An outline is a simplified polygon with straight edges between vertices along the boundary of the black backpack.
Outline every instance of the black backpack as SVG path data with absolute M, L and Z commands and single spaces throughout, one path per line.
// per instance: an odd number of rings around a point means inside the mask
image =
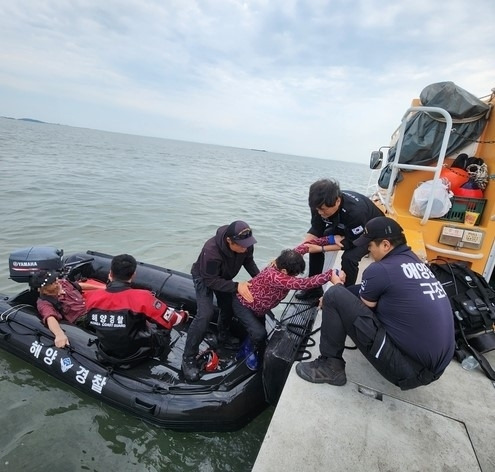
M 440 259 L 436 259 L 428 264 L 436 278 L 442 285 L 449 298 L 452 307 L 455 324 L 456 350 L 456 357 L 460 362 L 468 355 L 473 355 L 478 361 L 485 374 L 491 379 L 495 381 L 495 373 L 488 361 L 482 354 L 495 349 L 495 291 L 480 274 L 472 270 L 465 264 L 458 262 L 450 262 Z

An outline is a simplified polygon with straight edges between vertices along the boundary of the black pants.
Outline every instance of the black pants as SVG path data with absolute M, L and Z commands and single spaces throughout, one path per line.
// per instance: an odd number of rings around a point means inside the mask
M 208 329 L 209 323 L 213 320 L 214 312 L 213 295 L 215 295 L 219 309 L 218 324 L 218 331 L 228 331 L 233 314 L 232 302 L 233 298 L 233 293 L 214 291 L 206 286 L 201 278 L 193 278 L 196 293 L 197 311 L 195 316 L 189 327 L 184 352 L 184 357 L 195 357 L 198 353 L 199 347 Z
M 128 352 L 123 345 L 120 349 L 114 350 L 108 350 L 99 340 L 98 347 L 97 356 L 102 363 L 116 367 L 127 369 L 131 368 L 147 360 L 152 357 L 156 357 L 163 361 L 165 361 L 170 351 L 170 331 L 162 328 L 158 328 L 156 325 L 147 322 L 147 329 L 136 334 L 141 340 L 141 346 L 132 352 Z
M 264 318 L 259 318 L 248 308 L 241 304 L 236 295 L 233 298 L 233 307 L 235 315 L 239 320 L 246 330 L 253 346 L 257 350 L 263 347 L 266 341 L 267 333 L 264 324 Z
M 357 297 L 341 285 L 336 285 L 329 288 L 324 295 L 320 344 L 320 351 L 323 356 L 335 358 L 342 358 L 346 336 L 350 337 L 365 357 L 385 379 L 405 390 L 428 384 L 439 378 L 442 372 L 435 374 L 406 355 L 394 344 L 373 312 Z
M 356 282 L 359 270 L 359 263 L 361 260 L 368 252 L 367 246 L 353 246 L 343 251 L 341 259 L 341 267 L 346 275 L 346 280 L 345 285 L 347 286 L 355 284 Z M 309 255 L 309 276 L 316 275 L 323 271 L 324 263 L 324 253 L 314 253 Z

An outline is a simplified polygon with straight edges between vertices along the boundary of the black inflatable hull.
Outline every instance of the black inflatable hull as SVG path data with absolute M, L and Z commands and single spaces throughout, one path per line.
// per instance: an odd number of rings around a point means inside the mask
M 13 298 L 3 297 L 0 301 L 0 347 L 69 385 L 85 393 L 158 426 L 182 431 L 230 431 L 240 429 L 267 407 L 268 403 L 275 404 L 278 400 L 292 363 L 298 358 L 313 324 L 317 309 L 307 304 L 289 304 L 280 321 L 267 320 L 269 340 L 262 368 L 256 372 L 248 369 L 243 359 L 237 361 L 232 351 L 218 351 L 221 361 L 217 371 L 203 374 L 198 382 L 188 384 L 183 380 L 180 368 L 187 327 L 171 332 L 171 351 L 166 361 L 151 359 L 129 370 L 109 369 L 97 360 L 94 334 L 77 326 L 62 324 L 72 344 L 70 348 L 59 349 L 54 346 L 52 334 L 41 322 L 34 307 L 34 293 L 27 290 Z M 194 315 L 196 308 L 192 281 L 189 275 L 155 266 L 140 263 L 134 285 L 153 290 L 157 296 L 172 306 L 184 306 Z M 91 252 L 69 256 L 68 262 L 91 259 L 75 271 L 105 281 L 112 256 Z M 202 348 L 210 347 L 204 341 Z

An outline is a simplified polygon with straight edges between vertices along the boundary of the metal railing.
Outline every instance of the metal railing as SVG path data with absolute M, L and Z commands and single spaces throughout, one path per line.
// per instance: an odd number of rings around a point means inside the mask
M 452 119 L 450 115 L 446 110 L 437 107 L 417 106 L 408 109 L 404 115 L 399 130 L 399 136 L 396 149 L 395 160 L 391 162 L 391 172 L 390 179 L 386 194 L 383 202 L 387 211 L 391 214 L 393 214 L 391 203 L 396 179 L 400 170 L 420 170 L 434 172 L 433 180 L 438 180 L 443 166 L 448 144 L 452 128 Z M 415 112 L 424 113 L 437 113 L 442 115 L 445 119 L 446 126 L 436 167 L 422 165 L 404 164 L 400 164 L 400 155 L 403 143 L 406 127 L 410 114 Z M 433 185 L 423 217 L 421 221 L 421 225 L 425 225 L 430 216 L 434 199 L 435 184 Z M 387 162 L 383 162 L 383 167 L 389 163 L 387 158 Z

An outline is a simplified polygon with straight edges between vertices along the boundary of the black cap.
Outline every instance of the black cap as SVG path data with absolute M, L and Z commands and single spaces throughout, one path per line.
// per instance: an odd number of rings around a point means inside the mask
M 403 235 L 403 229 L 394 219 L 387 217 L 377 217 L 370 220 L 366 225 L 363 234 L 352 243 L 356 246 L 363 246 L 367 245 L 372 241 L 378 239 L 389 239 Z
M 245 248 L 248 248 L 254 245 L 257 241 L 252 234 L 252 230 L 246 222 L 238 220 L 231 223 L 227 229 L 225 236 L 230 238 L 233 242 Z
M 30 282 L 30 285 L 35 288 L 39 288 L 44 286 L 49 285 L 56 281 L 59 276 L 58 272 L 53 271 L 53 272 L 42 270 L 32 275 Z

